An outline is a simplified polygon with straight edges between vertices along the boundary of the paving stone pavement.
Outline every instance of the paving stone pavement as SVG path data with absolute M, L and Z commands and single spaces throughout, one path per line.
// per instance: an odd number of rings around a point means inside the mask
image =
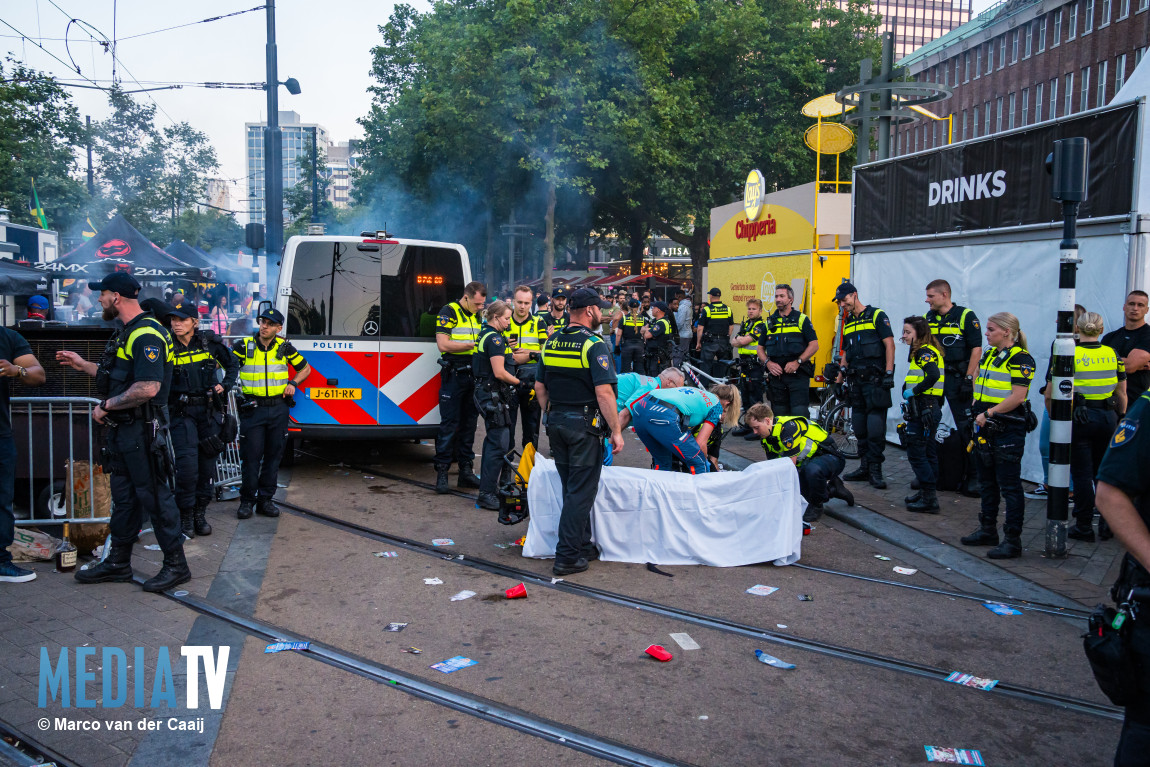
M 1124 552 L 1116 540 L 1089 542 L 1067 540 L 1067 557 L 1060 559 L 1050 559 L 1044 556 L 1046 512 L 1046 500 L 1026 500 L 1022 557 L 1011 560 L 985 560 L 985 549 L 980 547 L 963 547 L 958 540 L 978 527 L 979 499 L 965 497 L 956 492 L 939 493 L 940 514 L 911 513 L 905 510 L 904 497 L 912 492 L 910 484 L 914 476 L 903 449 L 888 443 L 883 475 L 888 485 L 887 490 L 877 490 L 864 483 L 846 483 L 854 494 L 858 505 L 913 528 L 948 545 L 983 558 L 986 562 L 1087 606 L 1109 601 L 1108 592 L 1117 576 Z M 761 460 L 764 456 L 760 443 L 729 437 L 723 443 L 724 449 L 751 460 Z M 858 461 L 848 461 L 844 474 L 857 467 Z M 1033 488 L 1032 483 L 1023 483 L 1027 491 Z M 1004 515 L 1000 510 L 1000 525 Z

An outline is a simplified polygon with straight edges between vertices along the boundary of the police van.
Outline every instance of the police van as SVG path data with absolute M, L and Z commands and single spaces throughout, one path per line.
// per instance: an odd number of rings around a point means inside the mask
M 286 316 L 285 335 L 313 368 L 297 394 L 288 431 L 294 439 L 397 438 L 435 437 L 440 420 L 438 401 L 441 370 L 435 336 L 437 315 L 445 304 L 460 297 L 471 276 L 467 251 L 459 244 L 393 238 L 381 232 L 352 236 L 294 236 L 286 242 L 274 306 Z

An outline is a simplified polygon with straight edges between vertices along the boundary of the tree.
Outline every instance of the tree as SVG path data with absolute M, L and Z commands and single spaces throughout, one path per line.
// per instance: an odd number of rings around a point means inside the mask
M 17 223 L 39 226 L 30 214 L 28 204 L 33 178 L 50 226 L 64 232 L 83 222 L 87 196 L 83 187 L 77 180 L 76 150 L 85 143 L 85 130 L 69 97 L 54 79 L 10 59 L 0 63 L 0 204 L 9 209 L 11 219 Z
M 168 242 L 179 239 L 210 253 L 216 250 L 225 250 L 235 253 L 244 243 L 244 229 L 236 221 L 233 215 L 221 211 L 209 209 L 205 211 L 185 210 L 171 226 L 171 236 L 161 241 Z

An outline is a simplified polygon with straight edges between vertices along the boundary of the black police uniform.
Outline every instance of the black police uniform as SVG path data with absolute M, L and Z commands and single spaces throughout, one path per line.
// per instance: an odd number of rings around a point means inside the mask
M 713 376 L 720 376 L 723 372 L 717 363 L 720 359 L 725 360 L 730 358 L 731 350 L 729 332 L 734 323 L 731 309 L 723 302 L 710 302 L 703 306 L 700 313 L 699 323 L 703 329 L 700 357 L 701 365 Z
M 767 318 L 760 330 L 759 340 L 769 361 L 776 363 L 783 368 L 789 363 L 798 360 L 811 342 L 817 340 L 817 335 L 808 317 L 792 307 L 787 316 L 776 311 Z M 797 371 L 776 376 L 766 370 L 766 385 L 768 397 L 776 415 L 809 416 L 810 382 L 813 372 L 813 361 L 800 362 Z
M 514 435 L 517 421 L 522 419 L 522 444 L 524 448 L 530 443 L 538 446 L 538 439 L 540 431 L 541 411 L 534 390 L 534 383 L 537 375 L 538 359 L 538 351 L 541 347 L 543 331 L 536 315 L 529 315 L 525 323 L 518 323 L 513 314 L 510 319 L 509 329 L 504 333 L 508 347 L 525 346 L 524 340 L 527 336 L 535 339 L 530 350 L 532 354 L 528 362 L 516 364 L 508 357 L 509 369 L 521 381 L 521 385 L 513 393 L 512 406 L 510 410 L 510 432 L 509 445 L 514 442 Z
M 646 341 L 646 369 L 649 376 L 656 377 L 671 364 L 671 349 L 674 336 L 670 321 L 666 316 L 652 322 L 649 326 L 652 337 Z
M 502 334 L 489 326 L 485 326 L 480 333 L 475 352 L 471 357 L 474 380 L 474 398 L 477 409 L 484 417 L 486 434 L 484 439 L 479 491 L 479 506 L 498 510 L 499 506 L 495 496 L 505 465 L 504 458 L 509 448 L 511 438 L 509 413 L 513 395 L 511 385 L 495 378 L 491 360 L 496 357 L 503 357 L 505 369 L 509 369 L 511 357 Z
M 563 488 L 563 505 L 559 526 L 555 565 L 569 566 L 592 553 L 590 516 L 598 488 L 604 453 L 605 420 L 600 412 L 595 390 L 598 385 L 616 385 L 617 380 L 609 347 L 599 337 L 583 326 L 570 326 L 555 333 L 545 342 L 539 372 L 539 381 L 547 390 L 549 403 L 546 424 L 550 447 Z
M 232 350 L 242 369 L 239 376 L 244 401 L 240 408 L 241 502 L 237 517 L 250 518 L 252 504 L 256 504 L 256 512 L 269 516 L 279 515 L 273 500 L 276 491 L 278 471 L 287 442 L 291 403 L 283 395 L 291 379 L 288 364 L 300 372 L 308 364 L 290 342 L 278 336 L 265 348 L 257 333 L 250 338 L 237 340 Z
M 565 309 L 561 316 L 556 318 L 552 311 L 543 312 L 539 319 L 540 329 L 545 333 L 553 333 L 570 325 L 570 313 Z
M 75 579 L 83 583 L 132 580 L 131 551 L 146 518 L 150 523 L 164 557 L 164 566 L 157 576 L 144 584 L 145 591 L 160 591 L 191 579 L 184 556 L 179 511 L 170 487 L 172 472 L 166 405 L 172 380 L 172 342 L 169 333 L 150 313 L 142 312 L 113 336 L 105 348 L 96 377 L 97 393 L 106 400 L 125 394 L 135 382 L 160 381 L 160 390 L 152 400 L 133 408 L 110 411 L 107 416 L 106 455 L 113 507 L 110 522 L 111 548 L 104 562 L 94 568 L 76 572 Z
M 867 305 L 859 315 L 848 314 L 844 320 L 842 334 L 842 343 L 848 367 L 850 401 L 852 409 L 852 425 L 860 446 L 861 462 L 859 469 L 843 478 L 854 481 L 868 479 L 876 486 L 885 486 L 881 471 L 884 455 L 887 411 L 892 405 L 890 391 L 893 386 L 893 374 L 886 375 L 886 347 L 883 339 L 894 338 L 889 319 L 883 310 Z
M 217 456 L 225 448 L 220 436 L 226 411 L 226 391 L 236 384 L 240 365 L 235 356 L 216 334 L 209 332 L 195 332 L 186 346 L 173 336 L 174 360 L 175 365 L 169 399 L 172 440 L 176 458 L 176 499 L 184 535 L 210 535 L 212 527 L 206 522 L 205 513 L 212 496 L 212 484 Z M 223 381 L 218 383 L 216 372 L 222 366 L 225 372 Z M 222 382 L 225 394 L 216 394 L 213 387 Z
M 1115 350 L 1119 357 L 1124 361 L 1133 350 L 1141 350 L 1150 352 L 1150 324 L 1144 324 L 1135 330 L 1129 330 L 1123 326 L 1104 335 L 1101 339 L 1101 343 Z M 1144 369 L 1129 373 L 1127 379 L 1127 393 L 1130 405 L 1134 403 L 1142 393 L 1150 389 L 1150 370 Z
M 629 312 L 620 319 L 619 326 L 621 330 L 621 356 L 621 373 L 640 373 L 645 370 L 644 353 L 645 344 L 641 332 L 646 323 L 646 319 L 641 314 L 633 316 Z
M 1131 405 L 1112 436 L 1098 473 L 1098 481 L 1115 487 L 1131 499 L 1143 523 L 1150 526 L 1150 444 L 1150 392 L 1146 392 Z M 1150 603 L 1143 602 L 1135 605 L 1138 609 L 1123 628 L 1127 631 L 1126 649 L 1131 654 L 1136 672 L 1137 700 L 1125 706 L 1125 717 L 1114 761 L 1115 767 L 1130 767 L 1147 764 L 1147 756 L 1150 752 Z M 1125 602 L 1131 588 L 1150 587 L 1150 574 L 1134 557 L 1126 553 L 1118 579 L 1111 592 L 1118 602 Z
M 950 375 L 944 375 L 945 367 L 939 351 L 930 345 L 924 344 L 908 353 L 912 373 L 916 373 L 921 377 L 910 390 L 912 396 L 902 405 L 905 421 L 904 432 L 908 461 L 919 483 L 920 491 L 917 497 L 911 495 L 906 501 L 908 510 L 918 512 L 937 513 L 939 509 L 936 493 L 938 474 L 937 442 L 935 438 L 935 432 L 940 419 L 943 396 L 929 392 L 942 388 L 944 392 Z M 912 380 L 909 375 L 904 387 Z
M 473 472 L 474 452 L 473 446 L 478 417 L 474 399 L 474 381 L 471 363 L 474 348 L 461 352 L 442 353 L 440 361 L 442 367 L 439 403 L 441 421 L 437 437 L 434 463 L 437 473 L 437 492 L 447 492 L 446 474 L 454 460 L 459 466 L 458 484 L 463 487 L 478 487 L 478 482 Z M 437 321 L 437 335 L 446 335 L 453 340 L 463 340 L 459 328 L 467 327 L 472 335 L 468 340 L 477 341 L 479 326 L 478 318 L 455 301 L 443 306 Z
M 835 447 L 827 432 L 807 418 L 800 416 L 783 416 L 776 421 L 769 436 L 760 441 L 769 459 L 795 457 L 800 480 L 800 493 L 809 505 L 803 521 L 814 522 L 821 514 L 823 505 L 832 497 L 840 497 L 854 505 L 853 496 L 838 483 L 837 479 L 845 464 L 845 459 Z
M 764 323 L 760 317 L 753 320 L 745 318 L 736 332 L 736 337 L 743 336 L 749 336 L 753 339 L 748 346 L 737 348 L 737 355 L 740 362 L 745 363 L 741 366 L 743 403 L 744 409 L 762 401 L 765 390 L 765 370 L 759 363 L 757 357 L 757 347 L 760 341 Z

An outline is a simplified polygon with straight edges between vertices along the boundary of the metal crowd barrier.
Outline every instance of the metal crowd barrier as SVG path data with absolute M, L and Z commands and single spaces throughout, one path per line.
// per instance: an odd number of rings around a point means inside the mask
M 238 496 L 242 477 L 238 430 L 236 440 L 226 445 L 225 450 L 218 456 L 216 464 L 216 474 L 214 484 L 214 494 L 216 500 L 223 500 L 232 499 Z M 227 409 L 229 414 L 238 419 L 238 409 L 234 390 L 229 390 L 227 394 Z
M 17 452 L 16 479 L 27 480 L 30 518 L 16 520 L 17 525 L 57 524 L 66 522 L 105 523 L 110 521 L 110 492 L 108 513 L 97 517 L 96 469 L 100 452 L 91 415 L 100 400 L 86 397 L 16 397 L 11 399 L 14 437 L 18 446 L 25 445 L 27 450 Z M 47 497 L 47 516 L 36 516 L 42 507 L 35 489 L 45 481 L 48 485 L 39 495 Z M 76 508 L 76 502 L 87 495 L 87 508 Z M 57 480 L 62 483 L 62 491 L 57 493 Z

